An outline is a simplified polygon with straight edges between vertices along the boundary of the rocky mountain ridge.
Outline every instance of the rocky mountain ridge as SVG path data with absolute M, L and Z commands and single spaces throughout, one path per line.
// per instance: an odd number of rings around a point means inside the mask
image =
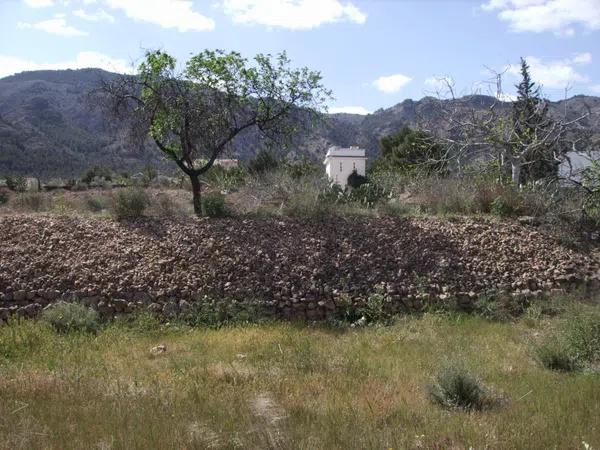
M 161 155 L 150 143 L 144 146 L 134 145 L 127 137 L 125 124 L 107 120 L 91 94 L 98 86 L 100 81 L 117 75 L 98 69 L 43 71 L 25 72 L 0 79 L 0 173 L 24 174 L 46 178 L 56 176 L 78 176 L 93 165 L 100 164 L 109 166 L 118 171 L 138 170 L 148 163 L 166 170 L 175 169 L 173 164 L 161 160 Z M 348 146 L 358 145 L 366 149 L 369 157 L 376 157 L 378 153 L 378 142 L 381 137 L 399 130 L 403 126 L 424 126 L 434 129 L 443 125 L 444 118 L 440 116 L 436 98 L 426 97 L 418 101 L 406 100 L 392 107 L 364 116 L 352 114 L 329 114 L 324 122 L 308 133 L 298 136 L 294 144 L 294 153 L 308 155 L 314 159 L 321 159 L 330 145 Z M 550 103 L 552 114 L 573 118 L 586 113 L 591 113 L 582 126 L 592 130 L 596 142 L 600 142 L 600 97 L 576 96 L 568 100 Z M 229 157 L 251 158 L 262 145 L 252 132 L 238 139 Z M 495 100 L 491 97 L 476 95 L 448 101 L 452 107 L 459 109 L 485 109 Z M 508 110 L 510 103 L 503 105 Z

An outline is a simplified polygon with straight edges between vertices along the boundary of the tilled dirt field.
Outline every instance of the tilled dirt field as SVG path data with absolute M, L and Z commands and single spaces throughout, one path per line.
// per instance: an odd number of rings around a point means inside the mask
M 0 319 L 15 311 L 32 316 L 51 301 L 77 298 L 109 315 L 143 308 L 173 314 L 208 296 L 221 299 L 260 300 L 279 316 L 319 319 L 345 305 L 362 302 L 374 291 L 385 292 L 392 310 L 417 309 L 430 302 L 457 301 L 467 306 L 480 294 L 492 290 L 508 295 L 537 296 L 550 291 L 580 285 L 597 289 L 600 278 L 600 265 L 592 257 L 565 248 L 534 228 L 511 223 L 497 223 L 476 219 L 451 220 L 404 218 L 330 218 L 316 223 L 287 219 L 226 219 L 144 220 L 120 223 L 105 219 L 32 216 L 0 216 Z

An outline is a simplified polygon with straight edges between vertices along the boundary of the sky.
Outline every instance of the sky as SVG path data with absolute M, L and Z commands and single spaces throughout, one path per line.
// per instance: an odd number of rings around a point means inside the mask
M 427 95 L 449 96 L 449 85 L 456 96 L 477 93 L 496 95 L 508 100 L 514 97 L 521 56 L 528 60 L 533 77 L 542 87 L 544 96 L 554 100 L 578 94 L 600 95 L 600 0 L 195 0 L 0 0 L 0 77 L 27 70 L 98 67 L 111 71 L 132 73 L 147 49 L 161 49 L 175 56 L 181 65 L 192 55 L 206 49 L 236 50 L 249 59 L 258 53 L 274 54 L 285 50 L 295 66 L 305 66 L 321 72 L 324 84 L 334 92 L 328 111 L 365 114 L 394 105 L 406 99 L 419 99 Z M 501 79 L 501 90 L 496 82 L 498 73 Z

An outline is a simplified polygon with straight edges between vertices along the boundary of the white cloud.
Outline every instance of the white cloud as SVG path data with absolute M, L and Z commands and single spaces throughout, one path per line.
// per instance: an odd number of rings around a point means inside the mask
M 164 28 L 174 28 L 181 32 L 194 31 L 209 31 L 215 29 L 215 21 L 193 10 L 193 2 L 186 0 L 103 0 L 110 8 L 122 10 L 129 18 L 140 21 L 156 24 Z
M 411 78 L 405 75 L 401 74 L 395 74 L 388 76 L 383 76 L 374 81 L 373 84 L 377 89 L 385 93 L 394 93 L 398 92 L 398 91 L 412 80 Z
M 82 19 L 93 22 L 106 21 L 112 23 L 116 22 L 115 21 L 114 17 L 109 14 L 103 10 L 99 10 L 94 13 L 89 13 L 82 9 L 80 9 L 73 12 L 74 15 Z
M 588 77 L 578 72 L 577 66 L 584 65 L 590 63 L 593 56 L 589 53 L 579 53 L 570 58 L 559 60 L 545 62 L 539 58 L 531 56 L 525 58 L 530 67 L 532 79 L 544 87 L 554 89 L 562 89 L 573 83 L 584 83 L 588 81 Z M 507 69 L 509 73 L 516 76 L 520 76 L 520 64 L 514 64 Z
M 600 0 L 489 0 L 481 7 L 487 11 L 497 11 L 499 19 L 509 23 L 511 30 L 517 32 L 540 32 L 551 31 L 560 36 L 571 36 L 575 34 L 574 25 L 580 25 L 590 30 L 600 30 Z
M 350 2 L 344 3 L 340 0 L 222 0 L 223 11 L 232 18 L 235 23 L 254 24 L 297 30 L 314 28 L 327 23 L 346 21 L 361 24 L 365 23 L 367 15 Z
M 452 77 L 448 76 L 434 76 L 426 79 L 424 82 L 425 85 L 437 91 L 446 90 L 450 87 L 454 87 L 454 81 Z
M 49 33 L 67 37 L 84 36 L 88 36 L 87 32 L 78 29 L 67 24 L 65 18 L 59 15 L 54 18 L 34 23 L 28 23 L 18 22 L 17 27 L 24 29 L 34 29 L 44 31 Z
M 592 85 L 590 88 L 592 92 L 600 94 L 600 84 L 596 84 L 598 85 Z
M 34 8 L 39 8 L 53 6 L 54 3 L 53 0 L 24 0 L 24 3 L 28 6 Z
M 54 63 L 40 63 L 6 55 L 0 55 L 0 77 L 11 75 L 22 71 L 43 70 L 77 69 L 88 68 L 100 68 L 108 71 L 122 73 L 134 73 L 134 68 L 123 59 L 116 59 L 98 52 L 88 51 L 77 53 L 76 59 Z
M 331 107 L 328 112 L 332 114 L 342 113 L 353 114 L 366 115 L 371 113 L 371 111 L 367 110 L 367 109 L 361 106 L 347 106 L 343 107 Z

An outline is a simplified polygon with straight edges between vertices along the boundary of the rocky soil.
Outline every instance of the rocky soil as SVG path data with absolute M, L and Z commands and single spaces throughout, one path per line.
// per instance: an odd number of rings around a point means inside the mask
M 582 285 L 595 290 L 600 284 L 600 263 L 590 256 L 564 248 L 535 228 L 513 223 L 496 223 L 475 219 L 450 220 L 403 218 L 353 219 L 331 218 L 316 223 L 289 219 L 187 219 L 182 221 L 150 220 L 120 223 L 102 219 L 29 216 L 0 216 L 0 319 L 12 313 L 34 315 L 48 304 L 62 299 L 82 301 L 106 314 L 124 313 L 143 308 L 171 316 L 211 297 L 235 301 L 257 300 L 276 316 L 321 319 L 352 304 L 359 304 L 375 291 L 384 292 L 389 308 L 395 311 L 420 309 L 425 303 L 453 301 L 467 309 L 480 294 L 494 290 L 506 296 L 539 297 L 552 290 Z

